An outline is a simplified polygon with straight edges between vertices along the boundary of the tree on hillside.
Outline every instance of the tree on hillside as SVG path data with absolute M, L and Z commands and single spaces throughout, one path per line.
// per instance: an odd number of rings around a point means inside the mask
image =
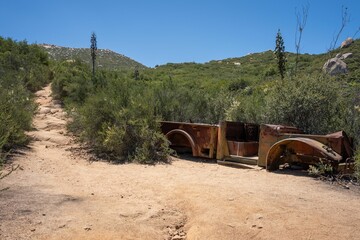
M 286 62 L 285 49 L 284 43 L 280 30 L 280 28 L 277 33 L 276 40 L 276 46 L 274 52 L 276 56 L 278 68 L 280 74 L 282 79 L 284 78 L 286 68 L 285 66 Z
M 90 46 L 91 50 L 92 66 L 92 74 L 94 80 L 95 78 L 95 66 L 97 46 L 96 34 L 93 32 L 91 35 L 91 48 Z
M 134 78 L 135 80 L 139 80 L 140 78 L 140 74 L 138 68 L 136 67 L 134 71 Z

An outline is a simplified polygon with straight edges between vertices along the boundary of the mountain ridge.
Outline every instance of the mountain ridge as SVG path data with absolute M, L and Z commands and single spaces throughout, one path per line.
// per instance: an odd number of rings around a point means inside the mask
M 103 69 L 144 69 L 148 67 L 122 54 L 113 51 L 108 49 L 98 49 L 97 54 L 96 63 L 98 68 Z M 90 48 L 76 48 L 59 46 L 52 44 L 42 43 L 44 44 L 36 44 L 45 50 L 49 55 L 52 60 L 71 60 L 80 59 L 86 63 L 91 64 L 91 59 Z
M 154 66 L 153 68 L 149 68 L 142 64 L 122 54 L 120 54 L 108 49 L 98 49 L 97 64 L 99 69 L 108 69 L 112 70 L 123 69 L 133 69 L 156 71 L 150 76 L 141 76 L 141 78 L 149 79 L 161 75 L 166 75 L 165 78 L 179 76 L 179 74 L 187 78 L 197 79 L 205 77 L 211 79 L 227 79 L 240 78 L 250 80 L 271 79 L 277 75 L 277 70 L 276 61 L 272 50 L 267 50 L 260 52 L 247 54 L 243 56 L 214 60 L 202 63 L 191 62 L 175 63 L 168 63 Z M 325 62 L 330 58 L 334 57 L 339 53 L 343 53 L 354 52 L 353 58 L 346 60 L 349 69 L 353 79 L 357 79 L 360 75 L 359 63 L 360 59 L 359 53 L 360 47 L 360 39 L 355 39 L 354 43 L 349 48 L 338 48 L 326 53 L 311 54 L 307 53 L 300 53 L 298 59 L 299 62 L 297 67 L 299 72 L 305 72 L 308 74 L 313 74 L 320 73 Z M 50 58 L 56 60 L 70 60 L 79 59 L 91 65 L 91 56 L 89 48 L 77 48 L 65 47 L 49 44 L 37 44 L 49 53 Z M 291 74 L 296 58 L 296 53 L 286 52 L 288 74 Z M 202 74 L 199 77 L 198 73 Z

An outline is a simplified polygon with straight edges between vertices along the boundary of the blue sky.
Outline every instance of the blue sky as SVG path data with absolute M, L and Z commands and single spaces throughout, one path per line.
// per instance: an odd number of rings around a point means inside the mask
M 98 1 L 84 0 L 2 0 L 0 10 L 0 37 L 10 37 L 16 40 L 26 40 L 30 43 L 46 43 L 70 47 L 90 47 L 90 32 L 94 31 L 97 35 L 98 47 L 113 50 L 151 67 L 170 62 L 204 62 L 232 57 L 239 57 L 251 53 L 274 49 L 276 32 L 280 29 L 284 38 L 286 51 L 295 52 L 296 9 L 301 10 L 302 6 L 309 4 L 307 24 L 304 30 L 301 45 L 301 53 L 323 53 L 328 49 L 334 36 L 341 26 L 341 16 L 342 6 L 347 6 L 350 17 L 350 21 L 340 37 L 339 44 L 348 36 L 353 36 L 360 25 L 360 0 L 206 0 L 104 0 Z M 360 37 L 360 32 L 356 37 Z

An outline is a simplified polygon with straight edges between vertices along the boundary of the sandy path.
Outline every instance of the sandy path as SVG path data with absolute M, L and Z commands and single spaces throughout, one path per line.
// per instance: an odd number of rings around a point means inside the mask
M 50 96 L 50 87 L 37 93 L 40 109 L 34 120 L 35 130 L 29 133 L 36 140 L 31 143 L 30 148 L 15 158 L 14 163 L 21 165 L 22 170 L 18 170 L 0 182 L 0 190 L 9 186 L 8 190 L 0 192 L 0 239 L 241 239 L 360 239 L 360 195 L 358 190 L 341 188 L 306 177 L 287 174 L 269 173 L 263 170 L 245 170 L 225 167 L 214 164 L 175 159 L 171 165 L 146 166 L 133 164 L 115 165 L 102 162 L 89 162 L 86 156 L 72 153 L 71 149 L 78 147 L 65 130 L 65 116 L 60 106 L 54 103 Z

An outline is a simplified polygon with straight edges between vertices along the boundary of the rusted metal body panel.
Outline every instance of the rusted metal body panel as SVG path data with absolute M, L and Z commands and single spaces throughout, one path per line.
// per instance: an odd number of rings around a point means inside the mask
M 280 164 L 287 162 L 299 162 L 311 164 L 317 163 L 321 160 L 330 161 L 335 165 L 345 160 L 352 155 L 352 151 L 350 142 L 344 131 L 342 131 L 326 135 L 316 135 L 302 134 L 301 131 L 295 128 L 278 125 L 262 125 L 261 127 L 259 145 L 259 158 L 258 165 L 266 168 L 269 170 L 276 170 Z
M 315 140 L 308 138 L 300 138 L 289 138 L 281 140 L 273 145 L 270 149 L 267 154 L 266 161 L 266 166 L 267 170 L 274 170 L 278 169 L 281 164 L 287 163 L 298 162 L 310 164 L 315 164 L 319 162 L 319 159 L 324 159 L 329 160 L 338 164 L 342 160 L 342 156 L 327 146 Z
M 269 170 L 274 170 L 278 168 L 280 164 L 298 162 L 309 164 L 315 164 L 321 161 L 330 161 L 336 168 L 340 163 L 344 163 L 353 154 L 350 140 L 343 131 L 338 132 L 326 135 L 315 135 L 303 134 L 302 131 L 294 127 L 265 124 L 261 125 L 238 122 L 222 122 L 218 125 L 202 124 L 196 123 L 164 122 L 160 122 L 162 131 L 171 143 L 171 147 L 178 151 L 187 150 L 195 157 L 215 158 L 223 162 L 228 161 L 232 163 L 256 164 Z
M 259 157 L 258 161 L 258 165 L 262 167 L 266 167 L 266 160 L 267 154 L 269 150 L 274 144 L 280 140 L 284 139 L 283 135 L 285 134 L 283 133 L 294 134 L 298 134 L 303 133 L 298 129 L 293 127 L 274 125 L 265 125 L 265 124 L 260 126 L 259 147 L 258 155 Z
M 226 139 L 230 141 L 245 142 L 258 142 L 259 138 L 259 125 L 250 123 L 234 122 L 226 121 Z
M 237 122 L 224 122 L 219 125 L 215 125 L 195 123 L 169 122 L 164 121 L 161 124 L 161 129 L 170 142 L 171 143 L 171 147 L 178 151 L 191 150 L 193 156 L 198 157 L 215 158 L 220 159 L 231 156 L 253 156 L 257 155 L 258 149 L 259 129 L 259 125 Z M 216 153 L 218 153 L 222 151 L 222 156 L 216 157 Z M 223 139 L 218 138 L 221 134 L 221 130 L 223 130 Z
M 221 128 L 225 128 L 224 135 L 222 141 L 225 141 L 223 148 L 225 148 L 225 153 L 217 157 L 219 160 L 225 157 L 232 156 L 240 156 L 247 157 L 256 156 L 258 152 L 259 145 L 258 140 L 259 142 L 259 125 L 255 124 L 238 122 L 230 122 L 228 121 L 221 124 L 220 125 Z
M 179 150 L 191 150 L 193 156 L 197 157 L 214 158 L 216 153 L 217 139 L 218 129 L 218 125 L 203 124 L 195 123 L 191 123 L 171 122 L 161 121 L 161 129 L 170 142 L 172 148 Z
M 243 156 L 247 157 L 254 156 L 258 154 L 259 143 L 257 142 L 243 142 L 231 141 L 227 141 L 227 143 L 229 150 L 230 155 Z

